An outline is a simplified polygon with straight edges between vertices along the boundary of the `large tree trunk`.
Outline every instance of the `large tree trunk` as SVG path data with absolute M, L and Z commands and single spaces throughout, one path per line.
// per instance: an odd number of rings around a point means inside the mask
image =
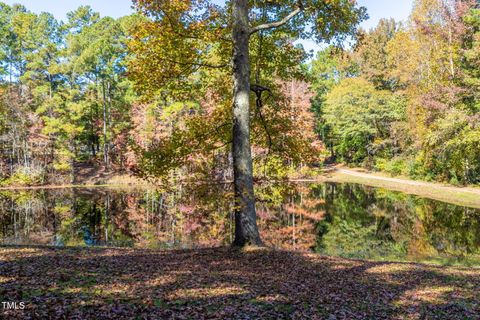
M 107 126 L 107 118 L 108 114 L 107 107 L 106 89 L 105 82 L 103 79 L 102 82 L 103 104 L 103 127 L 104 147 L 104 161 L 105 171 L 108 171 L 109 167 L 109 149 L 108 145 Z
M 233 3 L 233 69 L 234 91 L 233 116 L 233 142 L 232 147 L 234 175 L 235 203 L 235 239 L 233 245 L 237 246 L 252 245 L 262 245 L 257 226 L 256 220 L 255 201 L 253 185 L 253 177 L 252 160 L 250 142 L 250 108 L 249 101 L 250 85 L 249 40 L 250 32 L 249 28 L 247 0 L 234 0 Z

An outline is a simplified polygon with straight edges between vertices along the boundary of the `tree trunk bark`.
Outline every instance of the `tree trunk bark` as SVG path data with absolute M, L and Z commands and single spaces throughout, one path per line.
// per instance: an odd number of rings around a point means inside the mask
M 250 108 L 249 101 L 250 85 L 249 40 L 250 32 L 249 28 L 247 0 L 234 0 L 233 5 L 233 78 L 234 82 L 233 113 L 233 141 L 232 146 L 234 177 L 235 205 L 235 239 L 233 243 L 234 246 L 256 245 L 262 245 L 256 221 L 255 201 L 253 183 L 253 171 L 250 141 Z
M 109 163 L 109 156 L 108 152 L 109 150 L 108 146 L 107 127 L 107 106 L 106 91 L 105 82 L 106 81 L 102 80 L 102 84 L 103 104 L 103 124 L 104 150 L 104 161 L 105 171 L 108 171 Z

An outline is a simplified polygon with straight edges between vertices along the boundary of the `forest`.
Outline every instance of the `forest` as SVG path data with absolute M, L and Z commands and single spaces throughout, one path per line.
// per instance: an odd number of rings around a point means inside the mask
M 402 24 L 390 19 L 380 21 L 377 27 L 371 30 L 358 32 L 358 40 L 350 50 L 338 50 L 331 46 L 318 54 L 311 67 L 312 83 L 316 96 L 313 101 L 313 108 L 317 117 L 317 132 L 328 149 L 332 160 L 369 167 L 397 175 L 402 174 L 416 179 L 441 181 L 456 184 L 478 184 L 480 178 L 479 83 L 480 60 L 479 43 L 480 12 L 475 2 L 451 1 L 417 1 L 408 22 Z
M 133 0 L 131 14 L 114 19 L 83 4 L 60 19 L 54 13 L 31 11 L 27 5 L 0 2 L 0 270 L 0 300 L 27 304 L 26 309 L 2 305 L 5 316 L 13 318 L 86 318 L 339 319 L 474 319 L 480 312 L 480 33 L 480 0 L 414 0 L 407 20 L 384 17 L 372 28 L 360 27 L 369 17 L 369 6 L 352 0 Z M 308 40 L 315 43 L 317 50 L 306 50 Z
M 1 100 L 1 177 L 3 185 L 57 184 L 74 182 L 82 167 L 89 166 L 159 178 L 227 179 L 232 176 L 230 149 L 232 139 L 230 115 L 231 85 L 228 57 L 232 45 L 221 35 L 209 34 L 199 29 L 194 39 L 184 42 L 172 37 L 173 26 L 158 27 L 142 14 L 134 14 L 117 19 L 102 17 L 86 5 L 68 13 L 68 21 L 59 21 L 48 13 L 34 14 L 23 6 L 2 4 L 0 14 L 2 41 L 0 52 Z M 331 31 L 334 42 L 312 57 L 293 41 L 295 31 L 284 28 L 277 33 L 264 31 L 253 36 L 250 47 L 252 82 L 257 84 L 259 90 L 252 94 L 252 138 L 254 176 L 258 179 L 272 179 L 309 174 L 309 169 L 332 163 L 344 163 L 419 179 L 460 184 L 477 184 L 480 178 L 479 79 L 479 44 L 480 13 L 474 1 L 416 1 L 409 20 L 403 23 L 388 19 L 381 20 L 375 28 L 336 35 Z M 360 12 L 344 20 L 364 19 L 366 14 Z M 142 41 L 148 33 L 155 33 L 154 41 Z M 257 14 L 260 18 L 263 9 L 259 7 Z

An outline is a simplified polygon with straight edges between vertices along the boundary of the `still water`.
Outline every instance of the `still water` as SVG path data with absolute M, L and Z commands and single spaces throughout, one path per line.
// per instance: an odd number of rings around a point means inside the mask
M 312 184 L 294 184 L 268 185 L 257 188 L 259 226 L 263 240 L 270 246 L 292 250 L 314 251 L 326 255 L 365 259 L 428 262 L 447 264 L 480 265 L 480 210 L 356 184 L 316 183 Z M 22 245 L 85 246 L 121 246 L 151 248 L 189 248 L 225 245 L 231 242 L 233 237 L 232 196 L 231 187 L 227 185 L 181 186 L 170 191 L 148 190 L 130 190 L 95 188 L 7 191 L 0 191 L 0 243 Z

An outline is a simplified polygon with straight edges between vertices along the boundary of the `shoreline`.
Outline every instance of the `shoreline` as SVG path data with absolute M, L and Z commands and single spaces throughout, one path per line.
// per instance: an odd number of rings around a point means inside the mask
M 322 178 L 320 180 L 327 182 L 354 183 L 360 184 L 368 186 L 390 190 L 449 203 L 461 206 L 476 208 L 480 209 L 480 188 L 470 186 L 466 187 L 461 187 L 445 184 L 433 182 L 419 181 L 410 179 L 390 177 L 375 173 L 367 172 L 359 172 L 358 169 L 345 169 L 341 167 L 333 169 Z
M 0 191 L 13 191 L 17 190 L 22 191 L 28 190 L 59 189 L 64 189 L 87 188 L 141 188 L 152 187 L 147 184 L 111 184 L 76 184 L 54 185 L 28 186 L 20 186 L 0 187 Z
M 463 187 L 440 183 L 415 180 L 402 177 L 400 178 L 387 176 L 383 173 L 364 172 L 366 170 L 357 168 L 348 169 L 338 166 L 326 170 L 321 174 L 313 178 L 300 179 L 289 179 L 288 182 L 299 183 L 321 183 L 325 182 L 344 183 L 353 183 L 400 192 L 445 202 L 457 205 L 471 207 L 480 209 L 480 187 L 467 186 Z M 142 182 L 136 178 L 133 182 L 124 183 L 123 180 L 97 184 L 93 183 L 77 184 L 53 185 L 29 186 L 10 186 L 0 187 L 0 191 L 21 191 L 49 189 L 104 188 L 127 189 L 150 188 L 156 188 L 151 184 Z M 229 181 L 219 182 L 222 183 L 229 183 Z

